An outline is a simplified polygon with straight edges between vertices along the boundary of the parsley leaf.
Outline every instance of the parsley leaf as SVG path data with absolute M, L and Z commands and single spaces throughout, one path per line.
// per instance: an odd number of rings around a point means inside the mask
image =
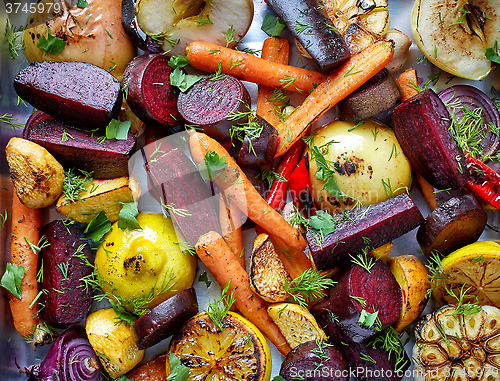
M 494 47 L 487 48 L 485 54 L 486 58 L 495 63 L 500 64 L 500 57 L 498 54 L 498 43 L 496 40 L 493 46 Z
M 360 314 L 359 319 L 358 321 L 359 325 L 363 325 L 368 327 L 372 327 L 373 326 L 377 323 L 378 315 L 378 311 L 374 312 L 375 313 L 370 313 L 363 309 Z
M 138 214 L 138 210 L 136 202 L 125 203 L 119 202 L 123 206 L 119 214 L 118 227 L 123 230 L 127 229 L 131 230 L 138 229 L 142 229 L 138 222 L 136 218 Z
M 280 375 L 278 375 L 276 376 L 271 380 L 274 381 L 288 381 Z
M 189 60 L 186 57 L 182 56 L 172 56 L 169 60 L 168 66 L 169 65 L 172 69 L 182 68 L 190 64 Z
M 131 125 L 131 121 L 120 121 L 116 119 L 112 119 L 109 123 L 106 128 L 106 139 L 126 140 L 128 139 L 128 135 Z
M 113 381 L 134 381 L 132 380 L 131 380 L 124 375 L 123 375 L 118 378 Z
M 335 232 L 336 224 L 338 220 L 328 213 L 322 210 L 318 210 L 316 216 L 311 216 L 308 220 L 308 226 L 316 230 L 321 231 L 323 235 L 327 235 L 331 233 Z
M 181 92 L 185 92 L 204 77 L 200 76 L 192 75 L 185 74 L 180 68 L 175 68 L 173 72 L 170 75 L 170 82 L 172 86 L 176 86 Z
M 66 41 L 58 37 L 52 36 L 48 30 L 46 38 L 43 34 L 40 38 L 38 44 L 37 42 L 37 47 L 43 50 L 48 54 L 49 53 L 57 56 L 65 49 L 66 45 Z
M 23 266 L 17 266 L 16 264 L 8 263 L 6 265 L 6 270 L 0 281 L 0 285 L 6 289 L 13 294 L 17 298 L 21 299 L 21 283 L 24 276 L 26 272 Z
M 88 2 L 85 0 L 78 0 L 77 5 L 78 8 L 88 8 L 89 6 Z
M 84 231 L 85 236 L 86 235 L 94 241 L 99 242 L 103 237 L 107 233 L 111 230 L 112 225 L 106 216 L 105 211 L 100 211 L 89 223 Z
M 199 275 L 198 282 L 204 282 L 207 288 L 209 288 L 212 282 L 209 278 L 207 274 L 207 272 L 203 272 L 203 273 Z
M 189 367 L 182 364 L 180 360 L 176 357 L 174 353 L 171 352 L 169 356 L 170 374 L 167 378 L 168 381 L 185 381 L 190 377 L 189 371 Z
M 209 150 L 206 155 L 204 162 L 200 166 L 202 170 L 205 165 L 206 171 L 200 171 L 200 172 L 205 180 L 209 180 L 211 181 L 216 178 L 223 173 L 228 164 L 225 157 L 220 158 L 216 152 Z M 206 173 L 206 172 L 208 172 L 208 177 Z
M 270 13 L 266 13 L 261 28 L 268 36 L 273 37 L 279 37 L 286 26 L 285 24 L 280 18 L 272 16 Z

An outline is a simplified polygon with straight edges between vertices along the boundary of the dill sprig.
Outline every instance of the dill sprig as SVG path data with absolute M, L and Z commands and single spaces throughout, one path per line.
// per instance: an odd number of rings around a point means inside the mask
M 285 284 L 284 286 L 285 290 L 301 307 L 306 308 L 308 303 L 315 301 L 325 296 L 325 290 L 333 286 L 336 282 L 322 274 L 318 271 L 313 269 L 307 269 L 305 272 L 290 282 L 285 278 Z
M 230 285 L 230 282 L 228 282 L 222 292 L 221 298 L 212 302 L 208 304 L 208 309 L 204 311 L 218 328 L 222 331 L 222 325 L 224 317 L 226 316 L 235 301 L 235 296 L 233 290 L 229 295 L 228 293 Z
M 17 121 L 17 118 L 15 118 L 14 119 L 13 114 L 6 113 L 0 116 L 0 122 L 4 123 L 10 126 L 15 130 L 22 128 L 23 128 L 24 125 L 23 124 L 15 123 L 13 122 Z
M 24 43 L 22 40 L 22 32 L 24 28 L 22 26 L 17 28 L 10 24 L 9 20 L 7 19 L 5 31 L 5 39 L 7 42 L 11 58 L 14 59 L 18 57 L 19 55 L 18 51 L 23 50 L 25 47 Z M 17 42 L 19 38 L 22 42 Z
M 88 172 L 78 169 L 83 176 L 76 175 L 73 168 L 69 168 L 65 173 L 65 178 L 63 184 L 63 193 L 66 199 L 72 202 L 79 200 L 80 202 L 82 200 L 80 196 L 82 193 L 86 191 L 86 187 L 92 180 L 92 174 Z
M 389 360 L 391 356 L 395 356 L 395 370 L 398 371 L 404 368 L 408 361 L 401 339 L 401 335 L 391 326 L 389 326 L 372 340 L 371 340 L 369 344 L 372 348 L 376 349 L 377 345 L 381 345 L 379 346 L 388 353 Z
M 449 316 L 466 315 L 472 315 L 477 313 L 481 310 L 481 306 L 476 295 L 471 295 L 466 293 L 471 289 L 469 287 L 465 289 L 466 285 L 467 284 L 463 284 L 460 289 L 458 295 L 454 292 L 452 288 L 445 287 L 445 291 L 451 296 L 457 300 L 456 310 Z
M 426 296 L 427 298 L 430 297 L 433 291 L 437 287 L 439 280 L 447 280 L 448 276 L 444 270 L 441 260 L 441 254 L 437 251 L 432 251 L 427 264 L 425 265 L 429 272 L 427 276 L 427 281 L 431 284 L 427 291 Z

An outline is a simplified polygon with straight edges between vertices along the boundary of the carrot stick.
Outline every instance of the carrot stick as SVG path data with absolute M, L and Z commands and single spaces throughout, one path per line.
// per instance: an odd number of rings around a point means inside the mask
M 418 80 L 415 69 L 410 68 L 404 72 L 399 75 L 397 81 L 402 91 L 403 95 L 402 102 L 418 94 L 419 92 L 417 89 Z
M 276 347 L 284 356 L 290 351 L 290 347 L 278 327 L 270 317 L 267 312 L 267 306 L 264 300 L 251 290 L 249 277 L 247 273 L 233 255 L 229 247 L 218 233 L 212 231 L 200 237 L 195 248 L 198 256 L 208 269 L 214 276 L 221 288 L 225 288 L 229 283 L 229 293 L 234 291 L 235 303 L 240 313 L 257 327 Z
M 219 212 L 219 219 L 221 227 L 222 236 L 241 265 L 244 269 L 246 265 L 245 263 L 244 248 L 242 240 L 241 223 L 241 213 L 240 209 L 226 199 L 225 195 L 221 191 L 220 195 Z
M 437 208 L 437 202 L 434 190 L 434 187 L 425 179 L 418 173 L 414 170 L 414 175 L 416 178 L 419 184 L 422 194 L 427 202 L 432 211 L 433 210 Z
M 331 74 L 327 78 L 327 79 L 314 89 L 299 107 L 298 107 L 289 115 L 276 127 L 278 131 L 283 131 L 279 134 L 278 141 L 278 148 L 274 158 L 281 156 L 290 149 L 294 142 L 301 138 L 309 125 L 340 101 L 345 98 L 377 73 L 391 60 L 394 50 L 392 41 L 380 40 L 369 46 L 359 53 L 354 55 Z
M 275 126 L 279 124 L 280 120 L 277 115 L 285 105 L 285 99 L 277 99 L 273 100 L 274 96 L 274 88 L 260 84 L 258 91 L 256 113 L 272 125 Z M 261 58 L 270 62 L 274 62 L 282 64 L 288 64 L 289 54 L 289 43 L 285 38 L 279 37 L 270 37 L 264 40 L 261 56 Z
M 219 159 L 227 161 L 227 166 L 221 169 L 221 173 L 214 180 L 225 193 L 227 198 L 236 205 L 244 213 L 271 236 L 281 239 L 290 249 L 300 251 L 304 250 L 307 245 L 306 241 L 298 230 L 292 226 L 274 209 L 266 202 L 247 178 L 245 174 L 225 149 L 215 140 L 200 132 L 190 131 L 190 145 L 192 156 L 197 163 L 204 162 L 208 152 L 212 152 L 218 155 Z
M 295 250 L 288 249 L 286 245 L 280 240 L 276 238 L 271 238 L 271 242 L 274 244 L 275 250 L 288 273 L 289 273 L 292 279 L 294 279 L 303 274 L 304 271 L 312 267 L 312 264 L 310 260 L 303 252 L 299 252 Z
M 323 74 L 302 68 L 271 62 L 244 52 L 220 46 L 206 42 L 196 41 L 189 44 L 186 48 L 186 55 L 192 67 L 213 73 L 220 71 L 221 72 L 235 77 L 239 79 L 264 85 L 274 88 L 280 88 L 291 91 L 300 92 L 308 92 L 321 83 L 326 78 Z
M 127 379 L 134 381 L 167 381 L 167 373 L 166 364 L 168 363 L 166 355 L 161 355 L 147 362 L 140 366 L 135 368 L 126 374 Z
M 21 203 L 18 198 L 16 192 L 14 192 L 12 202 L 12 222 L 11 245 L 11 263 L 24 268 L 25 272 L 21 285 L 21 299 L 9 293 L 9 302 L 15 328 L 18 333 L 25 338 L 32 340 L 34 344 L 40 344 L 48 340 L 48 331 L 43 321 L 37 317 L 37 304 L 35 300 L 38 295 L 37 271 L 38 257 L 27 242 L 37 246 L 40 239 L 40 231 L 42 223 L 42 209 L 29 209 Z

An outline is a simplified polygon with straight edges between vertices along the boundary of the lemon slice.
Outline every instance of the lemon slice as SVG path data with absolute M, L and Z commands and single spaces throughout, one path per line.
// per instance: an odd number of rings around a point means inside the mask
M 190 368 L 190 376 L 188 380 L 196 381 L 201 380 L 207 381 L 240 380 L 269 381 L 271 373 L 271 356 L 269 347 L 265 338 L 256 326 L 238 314 L 230 312 L 223 318 L 222 330 L 215 325 L 206 313 L 201 313 L 188 320 L 178 333 L 173 336 L 169 350 L 177 356 L 182 363 Z
M 276 303 L 268 306 L 268 314 L 278 326 L 280 330 L 292 349 L 302 343 L 313 340 L 327 338 L 323 330 L 317 323 L 313 315 L 307 310 L 296 304 L 290 303 Z
M 449 304 L 456 303 L 457 299 L 450 295 L 446 290 L 451 290 L 456 295 L 460 295 L 460 291 L 464 284 L 468 295 L 476 295 L 478 299 L 479 304 L 500 307 L 500 245 L 491 241 L 478 241 L 455 251 L 450 254 L 442 260 L 442 265 L 447 279 L 439 279 L 433 292 L 434 298 L 442 304 Z

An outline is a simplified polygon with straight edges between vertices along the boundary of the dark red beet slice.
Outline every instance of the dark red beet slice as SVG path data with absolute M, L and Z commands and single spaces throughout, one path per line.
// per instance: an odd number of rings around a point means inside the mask
M 122 96 L 119 83 L 115 77 L 104 69 L 88 63 L 63 61 L 64 62 L 46 61 L 41 63 L 34 63 L 19 72 L 14 79 L 14 88 L 19 96 L 34 107 L 67 124 L 75 127 L 90 130 L 107 126 L 110 121 L 119 114 L 122 102 Z
M 307 341 L 292 349 L 287 355 L 281 366 L 280 375 L 288 381 L 300 380 L 309 381 L 345 381 L 349 380 L 348 364 L 344 356 L 336 345 L 331 343 L 320 341 Z
M 235 113 L 247 113 L 250 102 L 250 97 L 248 92 L 242 82 L 233 77 L 225 75 L 226 76 L 212 76 L 202 79 L 190 88 L 187 92 L 179 94 L 178 105 L 179 112 L 187 124 L 197 125 L 203 132 L 217 140 L 222 141 L 231 140 L 230 128 L 235 125 L 245 121 L 247 117 L 243 116 L 240 118 L 230 118 Z
M 405 358 L 400 364 L 396 364 L 396 357 L 393 353 L 391 357 L 388 352 L 378 347 L 374 347 L 365 343 L 353 343 L 348 346 L 340 346 L 341 349 L 348 361 L 350 366 L 351 372 L 356 379 L 360 381 L 398 381 L 402 380 L 410 364 L 410 360 L 405 352 L 403 355 Z
M 127 34 L 132 40 L 136 45 L 139 48 L 145 51 L 148 51 L 152 53 L 162 53 L 163 51 L 162 47 L 143 32 L 138 25 L 136 15 L 136 0 L 122 0 L 122 4 L 121 8 L 122 12 L 121 22 L 124 29 Z
M 104 179 L 128 176 L 128 161 L 135 144 L 135 137 L 129 132 L 127 140 L 102 139 L 103 135 L 73 128 L 66 125 L 55 119 L 50 119 L 36 124 L 26 125 L 23 133 L 23 137 L 45 147 L 53 156 L 65 166 L 78 168 L 93 173 L 94 178 Z
M 149 157 L 145 166 L 149 176 L 156 187 L 156 192 L 161 195 L 162 201 L 166 207 L 176 226 L 182 233 L 187 243 L 194 247 L 199 237 L 210 231 L 220 232 L 220 227 L 217 210 L 214 203 L 219 197 L 212 197 L 211 193 L 198 170 L 185 154 L 176 147 L 159 156 Z
M 400 287 L 384 261 L 373 259 L 374 265 L 369 271 L 358 265 L 353 265 L 338 279 L 338 283 L 330 289 L 329 301 L 323 300 L 310 310 L 316 317 L 319 323 L 325 328 L 325 332 L 332 341 L 339 342 L 361 342 L 374 335 L 378 332 L 376 324 L 361 324 L 359 319 L 364 309 L 364 313 L 376 313 L 382 329 L 394 323 L 398 319 L 402 303 L 402 297 Z M 324 307 L 328 316 L 324 315 Z
M 33 110 L 35 111 L 31 114 L 26 123 L 23 132 L 23 138 L 27 139 L 26 138 L 25 134 L 27 130 L 29 130 L 35 125 L 44 121 L 50 120 L 54 119 L 52 117 L 47 114 L 43 112 L 38 110 Z
M 174 127 L 180 123 L 180 116 L 177 109 L 177 99 L 178 95 L 170 83 L 170 73 L 174 70 L 168 65 L 169 57 L 163 54 L 146 54 L 134 58 L 128 65 L 123 75 L 121 83 L 127 102 L 133 112 L 142 120 L 153 125 L 167 127 Z
M 460 189 L 464 188 L 467 180 L 466 175 L 466 163 L 464 154 L 448 130 L 451 123 L 449 112 L 439 97 L 432 90 L 427 89 L 400 104 L 394 109 L 393 118 L 394 131 L 404 153 L 414 169 L 418 171 L 431 185 L 438 189 Z
M 244 167 L 256 167 L 271 162 L 274 157 L 277 148 L 278 140 L 278 133 L 276 129 L 264 119 L 257 115 L 256 122 L 262 129 L 259 135 L 251 138 L 247 135 L 245 137 L 238 156 L 238 165 Z
M 270 6 L 287 26 L 292 35 L 298 40 L 323 71 L 328 72 L 338 66 L 350 57 L 349 50 L 342 36 L 332 23 L 326 14 L 323 3 L 319 0 L 267 0 L 268 5 Z
M 132 326 L 132 328 L 136 334 L 138 341 L 138 349 L 144 349 L 153 346 L 174 333 L 186 321 L 198 312 L 198 305 L 194 287 L 182 291 L 161 303 L 148 312 L 137 319 Z
M 427 216 L 424 224 L 420 226 L 417 232 L 417 239 L 425 255 L 428 256 L 434 251 L 438 251 L 441 255 L 448 255 L 453 251 L 476 241 L 482 233 L 487 223 L 487 216 L 481 205 L 473 195 L 462 195 L 464 196 L 452 198 L 440 205 Z
M 359 210 L 352 210 L 345 212 L 345 216 L 336 226 L 335 232 L 322 237 L 316 232 L 309 229 L 306 233 L 306 237 L 315 266 L 319 270 L 329 270 L 346 264 L 349 258 L 349 254 L 356 255 L 367 248 L 367 240 L 369 240 L 369 247 L 376 248 L 387 243 L 419 226 L 424 221 L 423 217 L 417 207 L 408 195 L 405 193 L 376 204 L 364 207 Z
M 48 292 L 41 295 L 40 304 L 44 306 L 41 310 L 40 315 L 43 320 L 50 325 L 57 327 L 61 327 L 84 320 L 89 311 L 92 301 L 92 288 L 86 287 L 81 279 L 92 274 L 92 268 L 85 263 L 86 259 L 91 263 L 92 253 L 83 232 L 73 225 L 66 225 L 60 220 L 55 220 L 42 227 L 41 234 L 46 237 L 49 245 L 41 250 L 39 260 L 43 262 L 43 279 L 40 287 Z

